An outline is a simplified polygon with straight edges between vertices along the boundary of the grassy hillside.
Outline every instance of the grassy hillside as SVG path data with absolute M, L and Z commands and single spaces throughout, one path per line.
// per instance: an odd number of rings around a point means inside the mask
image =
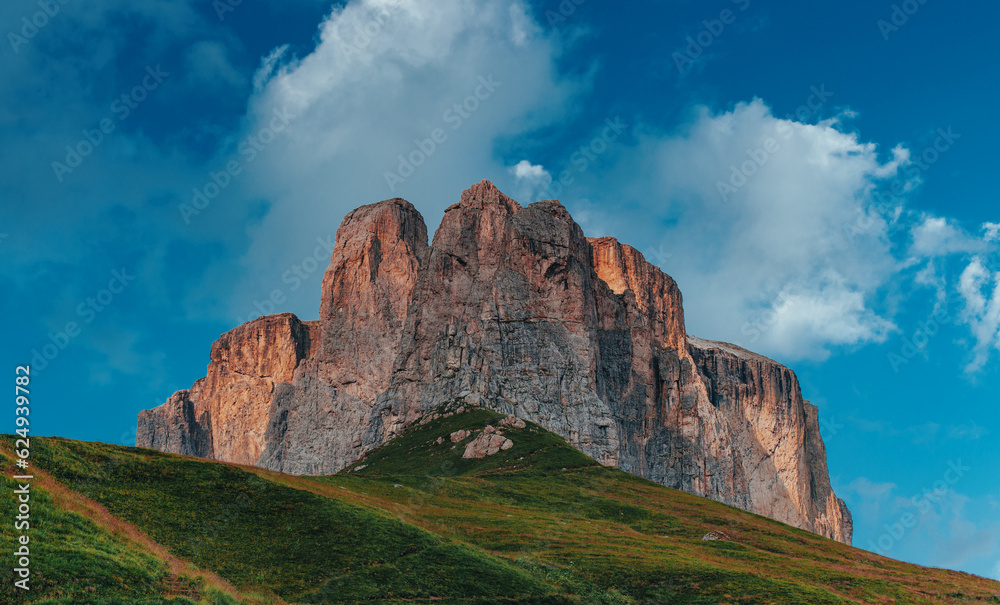
M 443 408 L 437 418 L 413 428 L 333 477 L 300 477 L 130 448 L 58 439 L 32 440 L 34 461 L 77 498 L 100 507 L 147 539 L 148 543 L 113 534 L 50 498 L 35 503 L 49 520 L 31 538 L 39 545 L 36 573 L 51 581 L 44 590 L 32 591 L 30 602 L 104 603 L 167 602 L 178 577 L 202 588 L 186 596 L 199 602 L 612 604 L 711 603 L 1000 603 L 1000 584 L 965 574 L 917 567 L 874 555 L 708 500 L 678 492 L 594 463 L 551 433 L 531 424 L 520 428 L 501 425 L 503 416 L 481 408 L 454 412 Z M 500 430 L 509 447 L 480 460 L 461 457 L 488 424 Z M 728 540 L 701 540 L 712 531 L 724 534 Z M 13 543 L 6 528 L 0 547 Z M 177 573 L 179 559 L 189 572 Z M 163 557 L 177 558 L 170 567 Z
M 195 568 L 182 566 L 146 546 L 134 529 L 113 519 L 107 524 L 100 511 L 86 506 L 84 500 L 37 471 L 31 471 L 36 477 L 31 483 L 29 544 L 31 565 L 30 598 L 14 588 L 12 566 L 6 566 L 3 585 L 0 589 L 0 603 L 42 602 L 47 603 L 122 603 L 152 605 L 192 602 L 183 595 L 195 596 L 204 602 L 219 605 L 236 603 Z M 12 491 L 19 485 L 9 477 L 15 474 L 12 458 L 5 452 L 0 452 L 0 463 L 5 471 L 1 480 L 5 497 L 0 500 L 0 515 L 12 520 L 17 513 Z M 10 553 L 19 547 L 11 526 L 6 523 L 0 535 L 0 551 Z

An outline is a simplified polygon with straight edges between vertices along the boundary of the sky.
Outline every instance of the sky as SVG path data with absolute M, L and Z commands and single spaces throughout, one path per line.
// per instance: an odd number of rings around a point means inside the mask
M 315 0 L 143 0 L 11 0 L 0 5 L 0 243 L 2 368 L 32 363 L 32 433 L 134 445 L 135 415 L 203 376 L 211 343 L 222 333 L 257 315 L 288 311 L 315 320 L 330 240 L 345 213 L 362 204 L 402 196 L 419 208 L 431 230 L 467 187 L 487 177 L 522 204 L 557 197 L 591 237 L 609 235 L 632 245 L 676 279 L 684 295 L 688 331 L 696 336 L 735 343 L 772 357 L 797 371 L 805 398 L 819 406 L 833 487 L 854 512 L 854 545 L 899 559 L 1000 579 L 1000 435 L 1000 216 L 996 193 L 1000 40 L 995 34 L 1000 4 L 925 0 L 820 3 L 750 0 L 600 2 L 596 0 L 365 0 L 337 3 Z

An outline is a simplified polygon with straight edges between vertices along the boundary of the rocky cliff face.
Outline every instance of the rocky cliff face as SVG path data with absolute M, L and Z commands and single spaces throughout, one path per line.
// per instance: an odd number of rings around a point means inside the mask
M 319 321 L 301 322 L 289 314 L 259 318 L 224 335 L 214 346 L 207 376 L 159 407 L 139 414 L 138 445 L 222 460 L 253 464 L 289 473 L 333 473 L 399 433 L 445 400 L 485 406 L 546 426 L 595 459 L 672 487 L 713 498 L 850 544 L 851 516 L 830 487 L 815 408 L 803 400 L 794 373 L 773 361 L 731 345 L 702 340 L 686 335 L 681 295 L 673 279 L 648 262 L 637 251 L 610 238 L 588 239 L 556 200 L 521 206 L 484 181 L 464 192 L 460 202 L 448 208 L 430 247 L 422 217 L 409 203 L 397 199 L 359 208 L 344 218 L 324 281 Z
M 313 352 L 311 331 L 318 331 L 318 322 L 301 322 L 291 313 L 261 317 L 221 336 L 212 346 L 206 377 L 196 381 L 190 390 L 176 392 L 166 404 L 139 414 L 137 443 L 165 451 L 247 464 L 256 464 L 265 448 L 265 433 L 270 417 L 271 402 L 276 385 L 291 381 L 296 367 Z

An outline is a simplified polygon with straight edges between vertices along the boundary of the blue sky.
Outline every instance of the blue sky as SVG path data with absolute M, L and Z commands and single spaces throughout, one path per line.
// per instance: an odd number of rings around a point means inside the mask
M 415 203 L 432 229 L 465 187 L 486 177 L 523 203 L 558 196 L 591 236 L 612 235 L 635 246 L 677 279 L 685 296 L 688 330 L 697 336 L 734 342 L 773 357 L 798 372 L 805 397 L 820 406 L 832 481 L 855 515 L 855 545 L 920 564 L 949 567 L 1000 579 L 1000 450 L 991 444 L 1000 431 L 1000 256 L 995 182 L 999 41 L 994 32 L 1000 5 L 919 1 L 814 3 L 750 0 L 645 2 L 453 0 L 370 0 L 343 5 L 313 0 L 256 3 L 104 0 L 45 4 L 18 0 L 0 6 L 5 43 L 0 70 L 0 242 L 5 366 L 11 369 L 50 347 L 33 380 L 34 432 L 134 444 L 135 415 L 203 376 L 211 341 L 243 320 L 274 310 L 316 318 L 328 240 L 347 210 L 396 195 Z

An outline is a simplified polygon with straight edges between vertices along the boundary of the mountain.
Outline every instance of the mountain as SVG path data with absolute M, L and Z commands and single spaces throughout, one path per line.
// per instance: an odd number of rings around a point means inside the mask
M 1000 604 L 1000 583 L 961 573 L 900 563 L 707 499 L 680 492 L 600 464 L 536 424 L 489 410 L 453 402 L 438 407 L 404 432 L 333 476 L 286 475 L 270 470 L 132 448 L 54 438 L 32 438 L 31 526 L 31 590 L 25 594 L 6 581 L 0 589 L 0 603 L 99 605 L 211 605 L 311 603 L 402 605 L 649 605 L 726 603 L 844 605 L 851 603 Z M 3 488 L 15 490 L 14 436 L 0 436 Z M 17 550 L 13 531 L 0 531 L 0 550 Z M 17 501 L 1 498 L 0 514 L 13 518 Z
M 139 413 L 139 446 L 296 474 L 332 474 L 397 436 L 446 401 L 484 407 L 546 427 L 595 460 L 670 487 L 723 502 L 849 544 L 852 532 L 851 513 L 831 489 L 816 408 L 803 399 L 794 373 L 778 363 L 729 344 L 698 339 L 686 334 L 681 293 L 673 279 L 645 260 L 638 251 L 611 238 L 588 239 L 558 201 L 543 201 L 522 207 L 485 180 L 468 189 L 446 212 L 430 246 L 422 217 L 408 201 L 393 199 L 355 209 L 341 223 L 324 280 L 318 321 L 304 322 L 289 313 L 259 318 L 224 334 L 212 347 L 207 375 L 157 408 Z

